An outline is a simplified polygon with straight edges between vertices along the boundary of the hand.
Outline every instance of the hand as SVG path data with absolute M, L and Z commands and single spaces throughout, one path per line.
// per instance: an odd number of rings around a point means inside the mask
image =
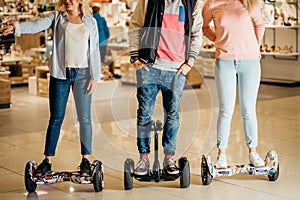
M 96 80 L 90 80 L 88 86 L 87 87 L 88 95 L 92 94 L 95 90 L 96 90 L 98 81 Z
M 189 74 L 188 73 L 191 69 L 191 68 L 188 64 L 184 63 L 183 63 L 177 71 L 177 75 L 179 75 L 181 73 L 185 75 Z
M 1 32 L 2 30 L 2 34 L 5 36 L 7 36 L 9 34 L 13 34 L 15 29 L 14 25 L 10 24 L 10 25 L 5 26 L 0 29 Z
M 149 71 L 148 67 L 142 62 L 140 60 L 136 60 L 136 61 L 132 63 L 136 71 L 137 70 L 141 70 L 139 69 L 143 68 L 147 71 Z

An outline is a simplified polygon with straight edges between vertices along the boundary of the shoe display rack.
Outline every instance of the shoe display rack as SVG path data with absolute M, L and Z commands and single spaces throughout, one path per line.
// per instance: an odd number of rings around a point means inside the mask
M 286 3 L 289 6 L 294 6 L 295 11 L 294 16 L 292 14 L 288 13 L 281 7 L 282 1 L 270 0 L 264 0 L 264 4 L 273 6 L 274 16 L 274 20 L 272 24 L 265 24 L 266 29 L 266 33 L 263 40 L 263 44 L 261 47 L 261 54 L 264 56 L 273 56 L 274 59 L 297 60 L 300 54 L 298 45 L 299 41 L 299 32 L 300 26 L 298 22 L 298 12 L 299 6 L 298 0 L 287 0 Z M 286 35 L 285 41 L 286 40 L 294 41 L 292 45 L 284 45 L 282 46 L 278 45 L 278 34 L 279 31 L 282 34 Z M 270 37 L 270 33 L 267 31 L 271 31 L 273 37 L 272 44 L 266 44 L 266 37 Z
M 262 74 L 261 83 L 265 84 L 289 87 L 296 87 L 300 86 L 300 81 L 298 73 L 299 63 L 299 31 L 300 27 L 299 20 L 299 0 L 264 0 L 263 15 L 264 17 L 266 30 L 261 48 L 262 60 L 261 59 L 262 67 Z M 269 13 L 269 18 L 265 15 Z
M 300 57 L 299 42 L 300 27 L 299 20 L 299 0 L 262 0 L 260 3 L 265 24 L 266 30 L 261 48 L 262 61 L 261 59 L 263 71 L 261 83 L 286 86 L 290 87 L 299 86 L 300 82 L 296 76 L 299 66 L 299 55 Z M 214 78 L 215 58 L 215 48 L 213 43 L 204 37 L 203 40 L 203 46 L 197 59 L 196 64 L 200 67 L 200 71 L 205 78 Z M 290 68 L 285 68 L 284 74 L 280 72 L 287 64 Z

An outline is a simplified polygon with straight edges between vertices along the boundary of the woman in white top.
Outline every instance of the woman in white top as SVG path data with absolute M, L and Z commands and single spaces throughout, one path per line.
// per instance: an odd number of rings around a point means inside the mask
M 32 22 L 25 22 L 18 24 L 8 26 L 3 29 L 3 34 L 15 33 L 16 37 L 22 34 L 33 34 L 51 28 L 53 33 L 53 50 L 49 63 L 50 79 L 49 92 L 50 118 L 47 131 L 45 148 L 44 152 L 45 158 L 41 164 L 37 168 L 36 175 L 40 176 L 51 170 L 51 158 L 54 156 L 65 112 L 71 86 L 75 102 L 77 116 L 80 127 L 80 134 L 82 161 L 80 165 L 80 171 L 81 175 L 91 175 L 91 171 L 88 157 L 92 152 L 92 135 L 91 112 L 91 104 L 92 94 L 96 89 L 98 80 L 100 79 L 101 73 L 99 46 L 97 24 L 92 15 L 88 0 L 59 0 L 55 10 L 43 18 L 37 20 Z

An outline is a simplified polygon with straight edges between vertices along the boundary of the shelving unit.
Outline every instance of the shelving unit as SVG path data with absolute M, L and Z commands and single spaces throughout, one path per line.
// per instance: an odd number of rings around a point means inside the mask
M 288 0 L 280 5 L 280 2 L 269 2 L 268 0 L 264 0 L 265 5 L 271 5 L 274 9 L 274 15 L 279 15 L 278 21 L 271 24 L 266 24 L 266 32 L 263 41 L 263 45 L 268 43 L 275 46 L 277 49 L 275 52 L 262 52 L 262 74 L 263 72 L 261 83 L 272 85 L 277 85 L 282 86 L 293 87 L 300 86 L 300 82 L 296 75 L 292 76 L 290 74 L 297 74 L 297 68 L 300 67 L 299 62 L 300 51 L 299 46 L 299 32 L 300 28 L 299 21 L 299 0 Z M 282 51 L 278 52 L 278 47 L 282 46 L 290 46 Z M 298 20 L 293 20 L 287 21 L 288 17 L 292 17 Z M 279 16 L 283 13 L 285 21 Z M 283 12 L 278 13 L 278 9 L 283 9 Z M 293 47 L 291 52 L 288 48 Z M 286 70 L 281 73 L 279 72 L 284 69 Z M 269 42 L 265 43 L 267 39 Z
M 298 44 L 299 44 L 299 38 L 298 38 L 300 26 L 297 20 L 297 22 L 290 25 L 266 25 L 266 30 L 272 30 L 273 34 L 273 44 L 276 48 L 277 40 L 277 36 L 276 34 L 277 30 L 292 30 L 294 31 L 294 35 L 288 37 L 294 37 L 295 39 L 295 50 L 292 52 L 262 52 L 263 57 L 264 56 L 273 56 L 274 59 L 293 60 L 298 60 L 299 54 L 300 56 Z M 298 4 L 298 0 L 290 0 L 286 2 L 287 4 L 295 6 L 296 15 L 295 17 L 298 21 L 298 11 L 299 7 Z M 276 1 L 272 2 L 265 0 L 264 1 L 264 3 L 267 4 L 274 6 L 274 10 L 276 10 Z M 266 38 L 266 33 L 264 36 L 263 43 L 265 42 Z
M 2 66 L 4 66 L 7 72 L 11 72 L 7 75 L 5 76 L 9 76 L 10 81 L 12 85 L 19 84 L 27 84 L 28 82 L 28 77 L 34 75 L 35 65 L 20 61 L 18 61 L 18 59 L 22 60 L 22 59 L 26 60 L 28 58 L 30 62 L 31 58 L 27 57 L 25 58 L 21 58 L 15 59 L 10 61 L 9 59 L 3 62 L 3 59 L 1 62 Z
M 295 43 L 295 51 L 291 52 L 262 52 L 261 54 L 264 56 L 273 56 L 275 60 L 276 59 L 294 60 L 298 60 L 299 54 L 300 56 L 298 45 L 299 40 L 298 37 L 298 31 L 300 28 L 300 26 L 299 25 L 291 26 L 286 26 L 268 25 L 267 24 L 266 29 L 271 29 L 273 32 L 273 44 L 275 47 L 277 43 L 276 38 L 276 33 L 278 29 L 285 30 L 292 30 L 294 31 Z M 265 37 L 267 36 L 263 36 Z M 264 39 L 265 42 L 265 38 Z
M 47 97 L 48 97 L 49 83 L 50 73 L 49 75 L 49 70 L 48 66 L 37 66 L 35 70 L 36 70 L 36 74 L 37 94 L 38 96 Z
M 10 80 L 5 79 L 1 79 L 0 77 L 0 108 L 10 108 L 11 98 L 11 91 Z
M 272 51 L 261 52 L 262 58 L 262 69 L 263 71 L 267 69 L 269 73 L 262 74 L 262 78 L 261 83 L 268 84 L 293 87 L 296 86 L 300 86 L 300 81 L 296 80 L 292 80 L 296 78 L 288 75 L 293 73 L 289 73 L 289 72 L 278 75 L 276 73 L 280 71 L 282 67 L 283 69 L 297 71 L 297 67 L 300 67 L 299 62 L 300 53 L 299 44 L 300 25 L 299 22 L 299 0 L 287 0 L 288 5 L 292 5 L 288 8 L 292 8 L 288 14 L 285 9 L 285 17 L 292 16 L 298 19 L 298 21 L 292 21 L 290 26 L 286 23 L 282 22 L 282 18 L 278 18 L 279 21 L 270 23 L 265 25 L 266 29 L 266 32 L 263 39 L 263 45 L 268 43 L 269 47 L 273 46 L 282 48 L 281 50 L 272 52 Z M 215 49 L 214 47 L 212 48 L 202 48 L 196 62 L 200 66 L 203 76 L 207 78 L 214 78 L 214 71 L 215 61 L 214 57 Z M 276 7 L 278 2 L 270 2 L 266 0 L 263 3 L 273 6 L 275 11 L 275 5 Z M 211 45 L 211 41 L 205 40 L 208 38 L 204 38 L 203 45 Z M 274 25 L 278 23 L 280 22 L 284 25 Z M 288 50 L 293 45 L 292 51 Z M 276 67 L 276 72 L 273 71 L 274 67 Z M 274 65 L 270 64 L 270 62 L 274 62 Z M 287 45 L 288 49 L 283 47 Z M 274 17 L 274 10 L 272 17 Z M 291 80 L 288 79 L 291 77 Z

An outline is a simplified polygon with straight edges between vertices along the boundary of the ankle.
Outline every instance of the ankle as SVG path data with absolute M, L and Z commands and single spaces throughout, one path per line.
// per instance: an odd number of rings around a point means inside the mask
M 166 160 L 168 160 L 172 158 L 173 156 L 174 155 L 166 154 L 165 157 Z
M 251 153 L 256 152 L 256 148 L 249 148 L 249 153 Z
M 218 156 L 222 154 L 226 155 L 224 154 L 226 154 L 226 150 L 224 149 L 219 149 L 218 152 Z
M 140 154 L 140 159 L 142 159 L 149 160 L 148 155 L 149 154 Z
M 49 164 L 51 164 L 51 162 L 52 158 L 51 160 L 52 156 L 45 156 L 44 160 L 45 159 L 47 159 Z
M 223 154 L 219 154 L 217 157 L 217 160 L 226 160 L 227 159 L 226 154 L 222 153 Z
M 89 160 L 90 155 L 82 155 L 82 159 L 84 159 L 84 158 L 88 160 Z

